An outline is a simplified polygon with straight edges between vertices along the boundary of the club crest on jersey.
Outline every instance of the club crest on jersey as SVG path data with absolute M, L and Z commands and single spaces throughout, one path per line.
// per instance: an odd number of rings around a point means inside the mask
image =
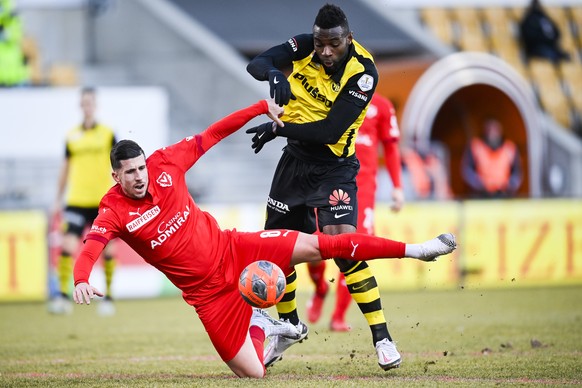
M 333 82 L 331 86 L 333 91 L 337 93 L 338 92 L 340 91 L 341 87 L 341 85 L 339 83 Z
M 363 74 L 357 82 L 358 85 L 363 92 L 364 92 L 368 91 L 372 89 L 374 84 L 374 80 L 373 77 L 367 74 Z
M 169 173 L 163 172 L 162 172 L 156 181 L 161 187 L 171 187 L 172 185 L 172 178 Z

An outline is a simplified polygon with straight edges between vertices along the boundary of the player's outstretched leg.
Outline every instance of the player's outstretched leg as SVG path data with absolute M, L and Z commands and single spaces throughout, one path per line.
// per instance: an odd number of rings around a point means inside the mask
M 407 257 L 414 257 L 426 262 L 435 261 L 439 256 L 448 254 L 455 250 L 457 246 L 455 236 L 449 232 L 444 234 L 441 234 L 435 238 L 419 244 L 406 244 L 406 249 L 405 253 Z M 416 253 L 417 247 L 420 252 Z

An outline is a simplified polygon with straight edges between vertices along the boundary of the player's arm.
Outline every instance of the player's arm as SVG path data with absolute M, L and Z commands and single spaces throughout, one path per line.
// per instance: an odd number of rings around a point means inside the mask
M 379 130 L 379 134 L 384 152 L 385 167 L 391 179 L 393 185 L 393 189 L 391 194 L 392 202 L 390 207 L 392 211 L 400 211 L 404 204 L 404 193 L 402 188 L 401 169 L 401 156 L 399 147 L 400 131 L 397 120 L 395 109 L 389 100 L 385 100 L 386 103 L 381 105 L 378 113 L 380 116 L 378 121 L 380 126 Z
M 286 122 L 283 127 L 270 122 L 248 129 L 246 133 L 253 134 L 252 143 L 252 147 L 257 154 L 266 143 L 278 136 L 286 137 L 292 139 L 317 144 L 332 144 L 336 143 L 355 121 L 365 108 L 372 97 L 375 87 L 377 77 L 373 78 L 372 88 L 363 93 L 357 82 L 364 77 L 368 79 L 369 75 L 360 73 L 350 78 L 346 85 L 341 91 L 325 119 L 313 122 L 300 124 Z M 377 74 L 374 70 L 373 74 L 377 76 Z
M 281 71 L 285 70 L 291 66 L 293 61 L 299 59 L 303 58 L 312 53 L 314 48 L 313 43 L 313 34 L 302 34 L 293 37 L 284 43 L 270 48 L 252 59 L 247 66 L 247 70 L 256 80 L 263 81 L 269 80 L 269 72 L 274 71 Z
M 384 152 L 385 166 L 393 184 L 393 189 L 391 195 L 392 202 L 390 206 L 392 211 L 397 212 L 401 210 L 404 204 L 404 193 L 402 188 L 401 175 L 401 156 L 397 139 L 382 140 Z
M 179 142 L 162 150 L 155 152 L 163 152 L 166 159 L 181 167 L 182 171 L 186 171 L 212 147 L 221 140 L 238 130 L 255 117 L 265 114 L 275 123 L 279 125 L 285 125 L 279 118 L 283 113 L 283 108 L 279 106 L 272 100 L 261 100 L 254 104 L 232 113 L 209 126 L 209 127 L 199 134 L 186 138 Z
M 287 104 L 290 99 L 295 99 L 286 76 L 283 72 L 292 67 L 293 61 L 298 59 L 305 58 L 313 52 L 313 34 L 302 34 L 294 37 L 282 44 L 273 47 L 253 58 L 247 66 L 247 71 L 256 79 L 260 81 L 269 81 L 270 91 L 270 95 L 278 105 L 282 106 Z
M 75 262 L 74 271 L 75 289 L 73 295 L 74 301 L 78 304 L 89 304 L 94 295 L 103 296 L 103 293 L 89 284 L 89 278 L 93 267 L 106 245 L 103 240 L 93 239 L 87 239 L 84 244 L 81 252 Z
M 109 207 L 103 204 L 104 198 L 100 206 L 99 213 L 86 237 L 80 253 L 76 260 L 73 272 L 75 289 L 73 294 L 73 298 L 76 303 L 81 304 L 85 303 L 90 304 L 90 300 L 96 295 L 103 296 L 103 293 L 89 284 L 90 275 L 94 265 L 109 242 L 111 240 L 119 236 L 119 231 L 117 225 L 121 223 L 114 211 Z
M 335 101 L 326 118 L 318 121 L 300 124 L 294 123 L 285 123 L 285 127 L 279 127 L 275 128 L 276 135 L 285 137 L 296 140 L 320 144 L 335 144 L 356 120 L 369 103 L 375 90 L 377 75 L 376 70 L 368 72 L 356 74 L 349 79 Z M 359 84 L 362 77 L 366 78 L 371 77 L 373 86 L 367 90 L 363 90 Z

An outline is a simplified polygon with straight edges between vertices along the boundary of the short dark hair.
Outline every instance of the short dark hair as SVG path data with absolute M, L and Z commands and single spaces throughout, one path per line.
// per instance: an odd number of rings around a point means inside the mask
M 340 26 L 346 31 L 349 32 L 350 30 L 347 18 L 342 9 L 338 6 L 329 3 L 321 7 L 315 19 L 314 25 L 315 25 L 322 29 L 328 29 Z
M 124 139 L 126 140 L 121 140 L 114 145 L 110 153 L 110 160 L 111 166 L 113 170 L 118 170 L 121 166 L 121 161 L 138 157 L 138 156 L 142 155 L 146 156 L 143 150 L 135 141 Z
M 84 86 L 81 91 L 81 95 L 90 94 L 96 95 L 96 88 L 92 86 Z

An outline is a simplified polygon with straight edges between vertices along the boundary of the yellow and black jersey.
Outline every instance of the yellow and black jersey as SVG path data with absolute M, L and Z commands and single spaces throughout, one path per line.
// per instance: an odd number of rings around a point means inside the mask
M 75 127 L 66 134 L 66 157 L 69 164 L 67 194 L 67 205 L 87 208 L 98 207 L 102 197 L 114 183 L 111 174 L 110 159 L 110 152 L 116 141 L 113 129 L 97 123 L 94 127 L 85 129 L 81 126 Z
M 288 78 L 295 100 L 291 99 L 285 110 L 285 114 L 282 118 L 286 126 L 277 128 L 277 134 L 288 138 L 287 151 L 301 159 L 311 161 L 326 161 L 352 157 L 355 153 L 355 141 L 358 130 L 365 117 L 368 104 L 377 86 L 378 74 L 371 54 L 357 42 L 353 40 L 343 67 L 333 74 L 328 74 L 314 51 L 312 34 L 296 35 L 280 46 L 276 46 L 255 58 L 248 68 L 252 75 L 259 80 L 268 79 L 268 70 L 273 67 L 281 69 L 292 65 L 291 73 Z

